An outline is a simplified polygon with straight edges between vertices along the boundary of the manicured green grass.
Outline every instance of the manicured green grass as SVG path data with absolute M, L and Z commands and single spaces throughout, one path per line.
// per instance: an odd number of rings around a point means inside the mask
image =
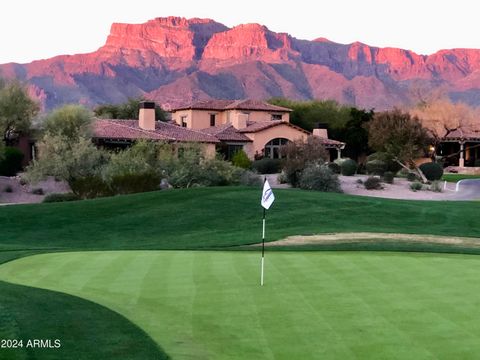
M 0 346 L 0 359 L 4 360 L 15 359 L 110 359 L 168 359 L 167 355 L 159 347 L 146 333 L 120 315 L 102 306 L 80 298 L 60 293 L 34 288 L 10 284 L 0 281 L 0 340 L 14 339 L 23 341 L 23 347 L 11 348 Z M 59 340 L 60 347 L 49 348 L 29 347 L 28 341 L 36 339 L 50 340 L 49 346 L 55 346 L 55 340 Z M 36 275 L 31 273 L 32 278 Z
M 479 179 L 480 177 L 480 175 L 476 175 L 460 174 L 445 174 L 442 176 L 442 180 L 449 182 L 458 182 L 459 180 L 468 179 Z
M 175 359 L 442 359 L 476 359 L 480 350 L 480 331 L 478 297 L 480 290 L 480 258 L 475 256 L 426 254 L 346 252 L 286 252 L 266 253 L 266 286 L 259 287 L 259 257 L 257 253 L 244 252 L 129 251 L 125 252 L 96 252 L 48 254 L 24 258 L 0 266 L 0 279 L 64 292 L 84 297 L 118 311 L 147 332 Z
M 0 251 L 16 249 L 50 251 L 60 250 L 167 249 L 198 249 L 219 248 L 259 242 L 261 231 L 260 189 L 228 187 L 164 191 L 78 202 L 0 207 Z M 267 240 L 276 240 L 292 235 L 332 232 L 375 232 L 450 235 L 480 237 L 477 214 L 480 206 L 479 202 L 439 202 L 394 200 L 295 190 L 275 190 L 276 202 L 267 213 Z

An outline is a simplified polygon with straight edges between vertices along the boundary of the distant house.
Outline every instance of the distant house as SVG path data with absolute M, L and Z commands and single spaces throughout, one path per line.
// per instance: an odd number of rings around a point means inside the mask
M 280 147 L 290 141 L 305 140 L 311 133 L 303 129 L 291 124 L 289 120 L 291 109 L 270 104 L 265 102 L 252 100 L 213 100 L 209 101 L 197 102 L 180 107 L 171 110 L 173 122 L 182 127 L 188 129 L 197 130 L 216 137 L 220 141 L 216 149 L 228 159 L 237 151 L 241 149 L 245 151 L 249 158 L 253 159 L 259 157 L 280 158 Z M 320 137 L 326 148 L 332 150 L 332 157 L 340 157 L 340 152 L 346 144 L 328 138 L 327 129 L 315 129 L 313 135 Z
M 471 127 L 473 128 L 458 129 L 451 132 L 446 136 L 442 140 L 439 147 L 436 150 L 437 155 L 445 157 L 447 166 L 459 167 L 459 168 L 480 166 L 480 127 Z
M 223 154 L 226 159 L 230 159 L 236 151 L 244 150 L 251 159 L 261 157 L 280 158 L 280 147 L 291 141 L 299 139 L 305 140 L 311 133 L 291 124 L 289 120 L 290 109 L 269 104 L 264 102 L 251 100 L 213 100 L 193 103 L 171 110 L 172 118 L 172 123 L 155 121 L 155 104 L 151 102 L 143 102 L 140 107 L 139 120 L 119 120 L 99 119 L 94 122 L 94 140 L 97 144 L 108 147 L 120 147 L 127 146 L 136 140 L 143 139 L 162 141 L 173 143 L 200 143 L 208 155 L 212 156 L 217 152 Z M 327 129 L 315 129 L 313 135 L 320 136 L 326 148 L 331 150 L 331 157 L 340 157 L 340 152 L 346 144 L 328 138 Z

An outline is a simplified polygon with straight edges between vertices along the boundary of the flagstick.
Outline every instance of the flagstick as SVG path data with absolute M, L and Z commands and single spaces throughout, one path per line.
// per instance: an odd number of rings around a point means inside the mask
M 264 258 L 265 232 L 265 219 L 266 211 L 264 207 L 263 210 L 263 222 L 262 241 L 262 249 L 261 268 L 261 286 L 263 286 L 264 282 Z

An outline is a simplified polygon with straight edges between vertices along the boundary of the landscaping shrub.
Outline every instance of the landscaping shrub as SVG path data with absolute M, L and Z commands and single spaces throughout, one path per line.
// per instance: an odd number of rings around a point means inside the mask
M 383 180 L 384 182 L 389 184 L 393 184 L 394 180 L 395 173 L 388 171 L 383 174 Z
M 428 162 L 430 163 L 425 163 L 420 165 L 420 169 L 428 180 L 431 181 L 440 180 L 443 175 L 443 168 L 440 164 L 433 162 Z
M 250 169 L 252 165 L 252 161 L 248 158 L 247 154 L 242 150 L 240 150 L 236 152 L 232 158 L 232 161 L 233 165 L 244 169 Z
M 376 177 L 369 177 L 364 181 L 364 185 L 365 189 L 370 190 L 377 190 L 382 189 L 382 186 L 380 178 Z
M 355 175 L 357 168 L 357 162 L 351 159 L 346 159 L 348 160 L 343 161 L 340 166 L 341 168 L 341 174 L 345 176 L 351 176 Z
M 144 192 L 158 190 L 160 183 L 161 179 L 159 175 L 153 172 L 146 172 L 144 173 L 133 173 L 117 175 L 112 177 L 108 184 L 113 194 L 126 194 Z
M 260 176 L 252 171 L 246 170 L 241 174 L 240 179 L 240 183 L 241 185 L 250 186 L 258 186 L 258 187 L 262 185 L 262 180 Z
M 374 175 L 383 176 L 383 175 L 387 170 L 387 165 L 384 161 L 380 160 L 371 160 L 373 161 L 368 161 L 366 164 L 366 169 L 368 174 L 370 175 Z
M 422 183 L 418 181 L 415 181 L 410 184 L 410 189 L 415 192 L 415 191 L 422 190 L 423 186 L 423 184 Z
M 383 161 L 386 165 L 386 170 L 384 171 L 390 171 L 394 173 L 396 173 L 402 168 L 399 163 L 394 160 L 391 156 L 384 152 L 376 152 L 372 154 L 370 154 L 367 158 L 367 162 L 378 160 Z
M 13 191 L 13 190 L 12 186 L 9 185 L 5 186 L 5 187 L 3 191 L 7 193 L 12 193 Z
M 315 165 L 308 166 L 301 174 L 299 181 L 299 187 L 303 189 L 310 190 L 316 190 L 326 192 L 342 192 L 337 174 L 333 173 L 327 166 Z
M 280 172 L 281 164 L 281 159 L 276 159 L 264 158 L 262 159 L 253 161 L 252 166 L 259 174 L 273 174 L 278 173 Z
M 435 192 L 443 192 L 443 182 L 439 181 L 433 181 L 429 186 L 429 190 Z
M 407 180 L 410 182 L 412 182 L 418 180 L 418 175 L 416 173 L 412 172 L 408 172 L 406 176 Z
M 42 188 L 33 188 L 30 192 L 35 195 L 44 195 L 44 192 Z
M 328 164 L 327 162 L 327 166 L 333 173 L 337 174 L 340 174 L 341 172 L 341 166 L 338 164 L 334 162 L 329 162 Z
M 76 195 L 81 199 L 88 199 L 93 198 L 113 195 L 111 190 L 107 183 L 99 176 L 88 176 L 86 177 L 80 178 L 73 180 L 69 182 L 72 192 Z
M 46 196 L 43 201 L 44 203 L 61 202 L 72 201 L 79 200 L 78 196 L 72 193 L 51 193 Z
M 22 168 L 22 163 L 24 156 L 22 152 L 18 149 L 13 147 L 6 147 L 4 150 L 4 155 L 0 163 L 0 176 L 15 176 Z

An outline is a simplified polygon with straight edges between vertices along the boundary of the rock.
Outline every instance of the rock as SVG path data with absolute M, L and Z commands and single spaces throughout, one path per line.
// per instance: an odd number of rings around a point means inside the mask
M 163 190 L 172 188 L 172 186 L 171 186 L 166 178 L 162 178 L 164 179 L 161 179 L 160 185 L 160 189 Z

